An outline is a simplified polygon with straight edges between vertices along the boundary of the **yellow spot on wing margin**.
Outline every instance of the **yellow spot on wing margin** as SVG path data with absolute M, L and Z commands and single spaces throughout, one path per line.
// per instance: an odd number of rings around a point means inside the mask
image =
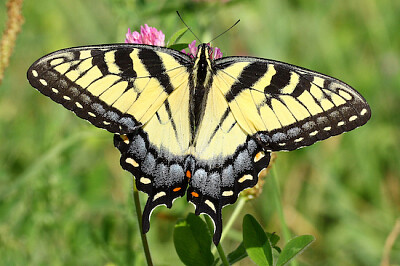
M 253 178 L 250 174 L 246 174 L 248 175 L 245 175 L 238 180 L 239 183 L 242 183 L 247 180 L 253 180 Z
M 214 205 L 211 201 L 207 200 L 205 200 L 205 204 L 207 204 L 215 213 L 216 211 L 215 206 Z
M 158 193 L 153 197 L 153 201 L 157 200 L 157 199 L 166 195 L 167 194 L 163 191 L 162 191 Z
M 42 85 L 47 86 L 47 84 L 46 80 L 42 79 L 39 80 Z
M 126 161 L 126 163 L 130 164 L 135 167 L 138 167 L 139 165 L 135 160 L 131 158 L 128 158 L 124 161 Z
M 224 191 L 222 194 L 222 196 L 232 196 L 234 194 L 233 191 Z
M 149 178 L 141 177 L 139 181 L 143 184 L 150 184 L 151 182 L 151 180 Z

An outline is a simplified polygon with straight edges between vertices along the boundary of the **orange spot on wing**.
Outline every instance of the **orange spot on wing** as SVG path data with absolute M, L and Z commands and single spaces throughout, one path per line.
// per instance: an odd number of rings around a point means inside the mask
M 191 172 L 188 170 L 187 169 L 186 176 L 187 178 L 191 178 Z
M 197 198 L 198 196 L 199 198 L 199 194 L 195 192 L 191 192 L 191 194 L 192 196 Z
M 180 188 L 182 187 L 177 187 L 172 190 L 175 192 L 176 192 L 182 189 Z
M 125 143 L 129 144 L 129 138 L 125 135 L 120 135 L 121 138 Z

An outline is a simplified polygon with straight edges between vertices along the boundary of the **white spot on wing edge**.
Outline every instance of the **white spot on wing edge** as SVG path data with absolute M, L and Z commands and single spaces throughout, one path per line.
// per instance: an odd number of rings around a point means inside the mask
M 57 89 L 53 88 L 50 89 L 55 93 L 58 94 L 59 92 Z
M 339 121 L 341 122 L 338 122 L 337 126 L 342 126 L 346 123 L 343 121 Z
M 305 138 L 301 137 L 296 139 L 295 138 L 294 142 L 299 142 L 303 140 Z
M 42 85 L 46 86 L 49 84 L 45 81 L 47 80 L 41 79 L 39 79 L 39 81 Z
M 367 109 L 364 108 L 360 113 L 362 115 L 364 115 L 368 112 Z
M 138 167 L 139 165 L 135 160 L 131 158 L 128 158 L 124 161 L 129 164 L 130 164 L 135 167 Z
M 238 180 L 239 183 L 242 183 L 247 180 L 253 180 L 253 179 L 252 175 L 248 174 L 246 175 L 245 175 Z
M 69 101 L 70 99 L 71 101 L 71 98 L 65 95 L 63 97 L 64 99 Z
M 327 127 L 325 127 L 324 130 L 326 131 L 330 131 L 331 129 L 331 127 L 329 126 Z
M 211 201 L 207 200 L 205 200 L 205 204 L 209 206 L 215 213 L 216 211 L 215 206 L 214 205 Z
M 357 117 L 355 114 L 353 117 L 352 115 L 349 119 L 350 122 L 356 120 L 357 118 Z
M 32 74 L 34 77 L 38 77 L 38 72 L 36 70 L 32 70 Z
M 91 112 L 88 112 L 89 115 L 93 117 L 95 117 L 97 116 L 93 113 Z
M 314 136 L 319 133 L 318 132 L 317 130 L 315 131 L 314 131 L 308 134 L 311 136 Z
M 151 180 L 150 179 L 145 177 L 141 177 L 139 181 L 143 184 L 150 184 L 151 182 Z
M 75 102 L 75 104 L 78 108 L 82 109 L 83 107 L 79 102 Z
M 223 195 L 225 197 L 226 195 L 226 197 L 231 196 L 235 193 L 232 191 L 225 191 L 222 193 L 222 197 Z
M 157 199 L 166 195 L 167 194 L 163 191 L 162 191 L 158 193 L 153 197 L 153 201 L 157 200 Z

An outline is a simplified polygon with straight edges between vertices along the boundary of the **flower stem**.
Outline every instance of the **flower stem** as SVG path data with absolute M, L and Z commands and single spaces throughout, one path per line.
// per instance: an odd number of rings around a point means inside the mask
M 147 265 L 152 266 L 153 266 L 152 260 L 148 243 L 146 235 L 142 233 L 142 213 L 139 196 L 139 193 L 136 187 L 135 180 L 134 176 L 133 179 L 133 197 L 135 205 L 136 215 L 138 221 L 139 229 L 140 231 L 142 244 L 144 251 L 147 263 Z
M 221 243 L 229 231 L 233 224 L 237 219 L 238 215 L 240 214 L 246 202 L 247 201 L 245 197 L 239 197 L 238 201 L 235 206 L 235 208 L 228 221 L 224 227 L 224 229 L 222 232 L 220 241 Z M 217 248 L 215 245 L 212 250 L 212 253 L 215 254 L 217 250 Z
M 233 224 L 237 219 L 238 216 L 241 212 L 246 202 L 247 201 L 245 197 L 241 196 L 243 197 L 239 197 L 238 201 L 236 204 L 236 206 L 227 223 L 221 235 L 221 243 L 229 231 Z
M 221 240 L 220 242 L 217 246 L 217 250 L 219 254 L 220 258 L 222 262 L 222 265 L 226 266 L 230 266 L 229 265 L 227 258 L 223 249 L 221 245 Z M 210 231 L 211 232 L 213 232 L 213 223 L 211 219 L 208 215 L 204 215 L 205 220 Z
M 288 227 L 287 226 L 285 219 L 284 213 L 281 201 L 280 193 L 280 189 L 276 167 L 272 167 L 272 173 L 273 175 L 272 180 L 274 188 L 273 190 L 274 192 L 274 199 L 278 214 L 281 223 L 283 238 L 284 236 L 284 241 L 287 243 L 291 238 L 291 234 Z M 297 266 L 298 265 L 296 261 L 292 260 L 290 264 L 293 266 Z

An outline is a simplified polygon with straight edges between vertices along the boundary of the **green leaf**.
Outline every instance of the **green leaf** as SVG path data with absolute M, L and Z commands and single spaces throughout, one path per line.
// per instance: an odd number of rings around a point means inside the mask
M 266 233 L 268 237 L 272 247 L 275 247 L 276 245 L 280 239 L 280 237 L 274 233 Z
M 278 258 L 277 262 L 277 266 L 285 265 L 286 264 L 296 256 L 298 255 L 306 249 L 315 239 L 315 237 L 311 235 L 302 235 L 304 236 L 299 236 L 292 239 L 286 244 Z
M 248 256 L 245 248 L 243 242 L 235 249 L 235 250 L 228 254 L 227 258 L 230 265 L 231 265 L 239 261 Z
M 167 47 L 170 48 L 171 48 L 171 46 L 176 44 L 186 32 L 189 29 L 185 28 L 183 28 L 179 30 L 174 33 L 170 38 L 167 43 Z
M 274 233 L 266 233 L 268 237 L 272 248 L 276 250 L 279 254 L 281 251 L 281 249 L 277 246 L 276 245 L 280 239 L 280 237 Z
M 168 47 L 168 48 L 173 49 L 178 51 L 182 51 L 180 50 L 188 48 L 188 43 L 177 43 L 179 44 L 174 44 Z
M 261 265 L 268 265 L 272 266 L 273 264 L 272 249 L 268 238 L 266 234 L 263 229 L 253 216 L 246 214 L 243 219 L 243 243 L 248 255 L 256 264 Z
M 178 221 L 175 226 L 173 238 L 176 251 L 178 255 L 182 262 L 186 265 L 210 265 L 214 262 L 214 258 L 211 252 L 211 247 L 212 239 L 206 224 L 201 218 L 190 212 L 185 220 Z
M 277 251 L 279 255 L 280 252 L 281 254 L 281 248 L 277 246 L 273 246 L 273 249 Z

